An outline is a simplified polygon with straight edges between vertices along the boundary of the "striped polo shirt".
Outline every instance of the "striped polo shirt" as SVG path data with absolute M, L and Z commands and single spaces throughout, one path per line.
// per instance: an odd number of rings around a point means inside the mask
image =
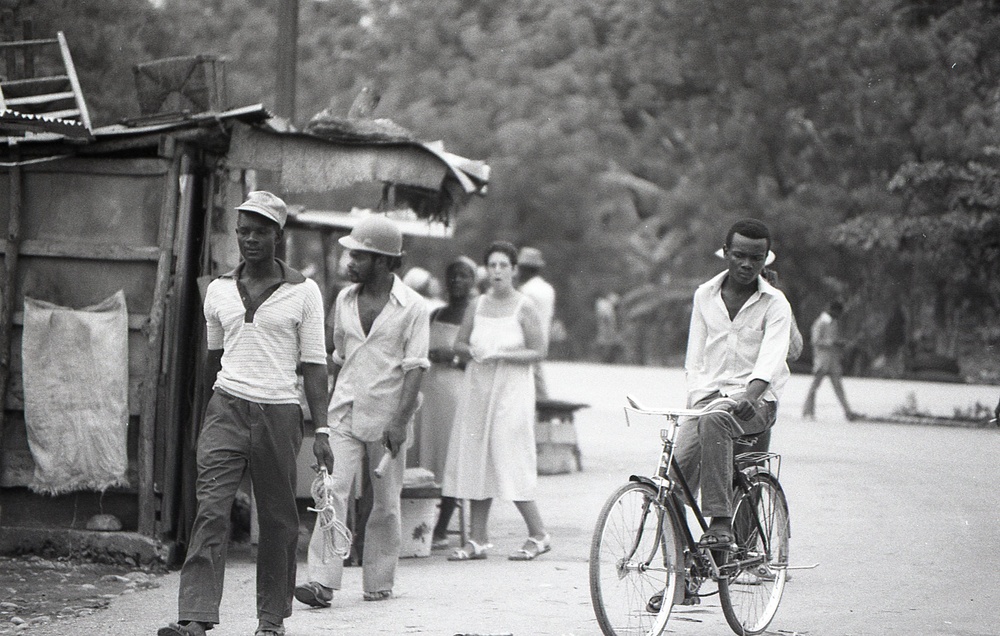
M 296 369 L 300 363 L 326 364 L 326 356 L 322 297 L 317 284 L 279 260 L 284 280 L 255 308 L 249 298 L 243 299 L 237 282 L 244 263 L 209 284 L 204 305 L 209 350 L 223 350 L 221 370 L 213 387 L 236 397 L 259 403 L 280 404 L 300 403 Z

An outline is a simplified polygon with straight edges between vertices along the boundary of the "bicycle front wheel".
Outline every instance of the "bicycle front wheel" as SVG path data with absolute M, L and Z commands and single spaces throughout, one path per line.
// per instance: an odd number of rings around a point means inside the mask
M 599 515 L 592 540 L 589 569 L 591 598 L 598 622 L 605 636 L 659 636 L 665 629 L 683 569 L 683 559 L 677 535 L 672 509 L 664 508 L 657 499 L 657 490 L 649 484 L 633 482 L 621 486 L 605 503 Z
M 775 615 L 785 586 L 789 553 L 790 530 L 787 503 L 781 487 L 771 474 L 762 472 L 749 475 L 749 492 L 738 491 L 734 505 L 733 528 L 738 549 L 730 558 L 726 576 L 719 580 L 720 602 L 728 623 L 735 633 L 741 636 L 759 634 L 765 630 Z

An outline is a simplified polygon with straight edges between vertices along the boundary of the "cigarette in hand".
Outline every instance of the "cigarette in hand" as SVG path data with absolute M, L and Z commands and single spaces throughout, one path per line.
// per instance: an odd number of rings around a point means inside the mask
M 387 450 L 383 455 L 378 465 L 374 471 L 374 473 L 377 478 L 381 478 L 388 467 L 389 463 L 391 460 L 391 453 Z

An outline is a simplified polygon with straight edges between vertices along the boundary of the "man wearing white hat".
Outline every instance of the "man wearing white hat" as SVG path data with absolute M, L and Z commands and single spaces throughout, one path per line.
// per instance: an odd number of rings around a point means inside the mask
M 373 503 L 366 525 L 362 559 L 364 599 L 374 601 L 391 598 L 401 542 L 400 500 L 409 424 L 418 405 L 419 390 L 424 370 L 429 367 L 429 312 L 423 298 L 403 283 L 394 272 L 401 266 L 402 234 L 385 216 L 373 214 L 357 224 L 349 235 L 338 240 L 349 252 L 347 275 L 353 284 L 340 292 L 336 300 L 332 328 L 333 336 L 334 390 L 329 404 L 330 442 L 337 461 L 333 471 L 333 505 L 337 520 L 345 520 L 354 482 L 366 456 L 372 473 Z M 308 550 L 308 582 L 295 588 L 295 598 L 312 607 L 329 607 L 333 591 L 341 588 L 343 558 L 332 553 L 318 518 Z
M 158 630 L 158 636 L 202 636 L 218 622 L 232 503 L 245 474 L 249 472 L 259 517 L 260 538 L 257 565 L 257 636 L 280 636 L 284 633 L 283 620 L 291 614 L 295 576 L 299 518 L 295 499 L 298 451 L 301 444 L 303 419 L 296 370 L 302 368 L 305 394 L 316 430 L 314 450 L 318 463 L 332 470 L 334 461 L 327 439 L 327 374 L 322 297 L 317 284 L 275 257 L 287 215 L 286 203 L 270 192 L 254 191 L 240 207 L 235 231 L 242 260 L 235 269 L 210 283 L 204 301 L 208 347 L 207 378 L 214 391 L 207 405 L 197 448 L 197 513 L 179 585 L 178 621 Z
M 679 428 L 675 457 L 684 476 L 695 492 L 700 487 L 703 513 L 713 520 L 701 540 L 704 546 L 726 550 L 734 541 L 731 524 L 732 512 L 732 475 L 733 441 L 737 437 L 762 433 L 774 424 L 778 399 L 790 373 L 786 362 L 792 318 L 790 305 L 782 292 L 767 282 L 760 274 L 772 259 L 770 231 L 762 222 L 752 219 L 744 219 L 734 224 L 727 234 L 723 250 L 728 269 L 700 286 L 694 296 L 685 364 L 689 408 L 700 408 L 722 395 L 738 401 L 733 411 L 739 425 L 723 415 L 708 415 Z
M 520 282 L 519 290 L 531 299 L 539 313 L 547 346 L 550 338 L 554 315 L 556 298 L 554 287 L 541 276 L 541 272 L 545 265 L 544 259 L 541 251 L 537 247 L 521 247 L 518 256 L 517 269 Z M 534 376 L 536 388 L 536 400 L 543 400 L 549 398 L 541 361 L 534 365 Z

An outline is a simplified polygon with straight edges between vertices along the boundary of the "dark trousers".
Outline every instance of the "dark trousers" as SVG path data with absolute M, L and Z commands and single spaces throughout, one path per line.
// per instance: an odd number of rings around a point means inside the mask
M 257 565 L 257 614 L 259 619 L 277 625 L 292 613 L 292 598 L 296 575 L 296 555 L 299 521 L 295 497 L 296 485 L 296 462 L 303 435 L 303 414 L 298 404 L 277 405 L 254 403 L 216 391 L 208 403 L 204 424 L 198 441 L 197 458 L 198 473 L 196 485 L 198 508 L 187 556 L 181 571 L 178 614 L 180 620 L 218 624 L 230 530 L 230 513 L 237 491 L 248 469 L 259 516 L 259 539 Z
M 685 479 L 694 494 L 701 489 L 701 510 L 706 517 L 732 517 L 733 439 L 746 435 L 755 435 L 770 429 L 776 421 L 776 403 L 764 402 L 751 419 L 734 423 L 732 418 L 725 415 L 714 414 L 682 421 L 675 442 L 675 459 Z M 698 402 L 693 408 L 702 408 L 720 395 L 715 393 Z

